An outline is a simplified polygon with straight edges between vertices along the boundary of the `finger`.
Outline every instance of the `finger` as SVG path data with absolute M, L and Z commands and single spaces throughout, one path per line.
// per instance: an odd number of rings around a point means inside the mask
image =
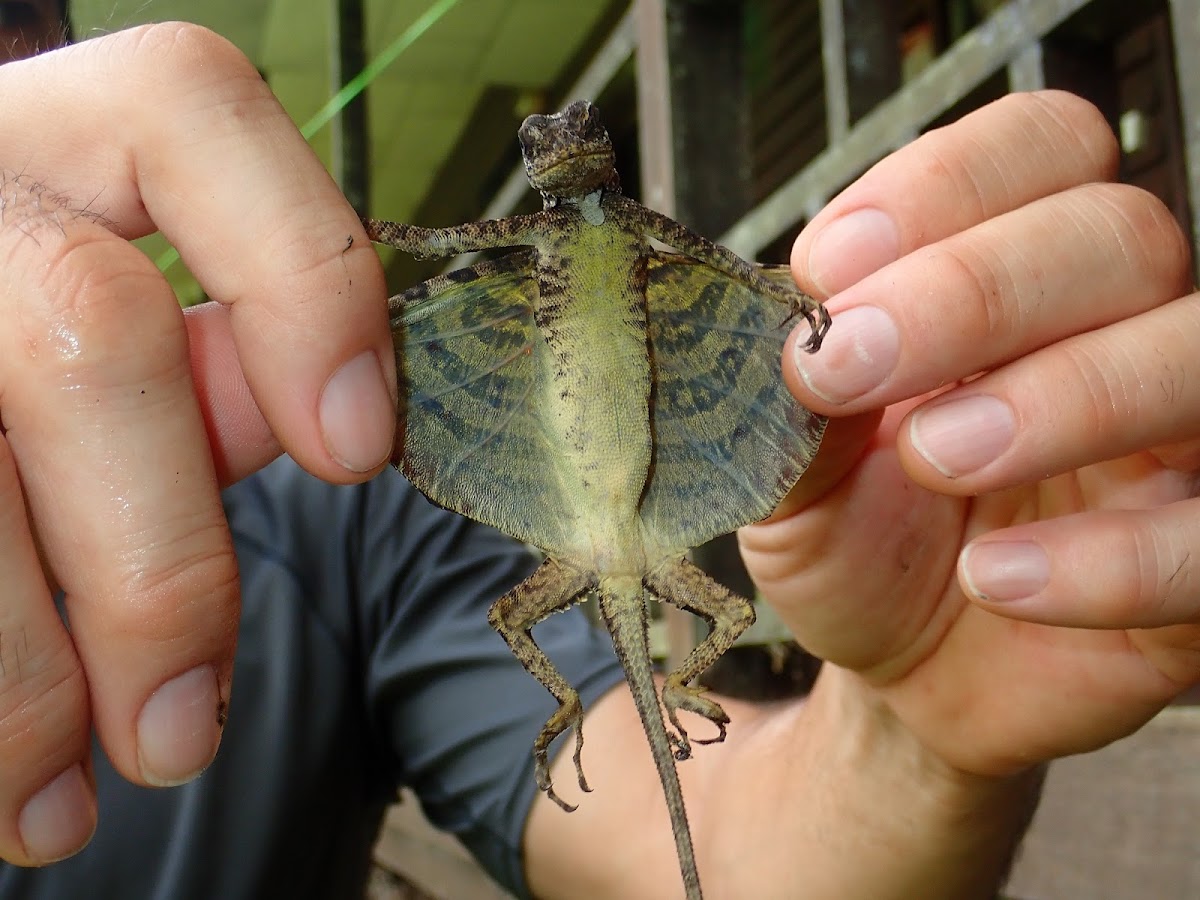
M 0 132 L 0 165 L 50 185 L 63 207 L 98 215 L 124 238 L 162 229 L 210 296 L 232 308 L 232 332 L 248 385 L 279 441 L 306 467 L 327 480 L 356 481 L 384 465 L 392 450 L 395 402 L 393 353 L 386 323 L 382 270 L 356 216 L 249 61 L 227 41 L 194 25 L 171 23 L 115 33 L 0 69 L 0 119 L 38 125 Z
M 897 443 L 905 466 L 916 481 L 944 493 L 969 495 L 1026 483 L 1102 461 L 1115 459 L 1159 445 L 1175 444 L 1163 456 L 1185 462 L 1188 442 L 1200 436 L 1200 357 L 1195 352 L 1196 335 L 1200 335 L 1200 294 L 1195 294 L 1125 321 L 1059 342 L 1018 360 L 918 407 L 902 429 Z
M 1119 151 L 1113 132 L 1100 112 L 1085 100 L 1060 90 L 1011 94 L 963 117 L 954 124 L 931 131 L 881 161 L 834 199 L 804 229 L 793 248 L 792 265 L 803 287 L 824 297 L 840 292 L 874 271 L 918 249 L 1045 196 L 1088 182 L 1109 180 L 1116 175 Z
M 281 448 L 254 400 L 239 363 L 228 307 L 211 302 L 190 307 L 184 311 L 193 381 L 220 486 L 227 486 L 256 471 L 278 456 Z
M 1160 672 L 1180 686 L 1200 678 L 1200 499 L 1189 499 L 1150 509 L 1096 511 L 992 532 L 968 544 L 959 558 L 959 580 L 967 594 L 982 606 L 1001 615 L 1041 623 L 1093 629 L 1159 629 L 1132 636 Z
M 1175 219 L 1160 201 L 1142 190 L 1124 185 L 1088 185 L 1033 202 L 910 255 L 857 283 L 830 302 L 836 321 L 820 354 L 795 353 L 796 372 L 784 371 L 801 402 L 817 410 L 854 412 L 932 391 L 1074 334 L 1121 320 L 1180 296 L 1190 277 L 1189 247 Z
M 1164 467 L 1180 472 L 1186 472 L 1190 473 L 1200 471 L 1200 435 L 1195 438 L 1176 441 L 1152 447 L 1149 451 Z
M 50 595 L 28 527 L 20 484 L 7 440 L 0 436 L 0 579 L 3 601 L 0 605 L 0 858 L 21 865 L 43 864 L 72 854 L 86 843 L 96 825 L 96 804 L 87 761 L 89 748 L 87 687 L 81 666 Z
M 0 411 L 46 558 L 63 590 L 74 644 L 87 675 L 95 729 L 116 769 L 129 778 L 146 783 L 173 783 L 191 777 L 210 761 L 219 739 L 221 714 L 228 695 L 238 611 L 236 569 L 202 421 L 193 392 L 182 313 L 164 279 L 136 248 L 88 220 L 46 212 L 41 197 L 9 182 L 4 187 L 0 235 L 0 306 L 5 313 L 0 335 Z

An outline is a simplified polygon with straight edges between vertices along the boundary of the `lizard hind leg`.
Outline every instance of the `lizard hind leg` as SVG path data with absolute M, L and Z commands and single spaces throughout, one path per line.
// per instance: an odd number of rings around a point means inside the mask
M 534 741 L 535 773 L 538 787 L 552 800 L 568 813 L 577 808 L 561 799 L 554 790 L 550 774 L 548 751 L 553 740 L 568 729 L 574 728 L 576 739 L 573 757 L 580 787 L 585 793 L 590 791 L 582 770 L 581 755 L 583 744 L 582 724 L 583 710 L 578 692 L 567 682 L 532 639 L 531 628 L 556 611 L 567 609 L 594 586 L 593 579 L 548 558 L 534 573 L 498 599 L 489 610 L 489 622 L 505 641 L 526 670 L 548 689 L 560 705 Z
M 690 684 L 693 680 L 722 656 L 755 620 L 754 608 L 748 600 L 726 589 L 684 558 L 657 567 L 645 579 L 645 587 L 654 597 L 701 617 L 710 625 L 710 632 L 688 655 L 678 669 L 667 675 L 662 692 L 662 700 L 669 719 L 678 734 L 673 736 L 676 758 L 681 760 L 689 758 L 691 740 L 679 719 L 678 711 L 682 709 L 705 717 L 719 729 L 714 738 L 694 739 L 699 744 L 718 743 L 724 740 L 729 718 L 720 705 L 703 695 L 703 688 Z

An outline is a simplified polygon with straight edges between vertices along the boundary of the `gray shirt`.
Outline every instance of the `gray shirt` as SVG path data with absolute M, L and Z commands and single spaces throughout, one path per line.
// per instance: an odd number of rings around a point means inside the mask
M 433 823 L 455 833 L 502 884 L 518 895 L 527 895 L 519 858 L 522 828 L 534 794 L 531 743 L 556 703 L 522 668 L 486 622 L 487 606 L 535 567 L 531 553 L 499 533 L 432 506 L 392 470 L 355 488 L 326 485 L 284 458 L 225 492 L 225 502 L 239 561 L 243 604 L 228 723 L 217 759 L 199 779 L 181 788 L 135 788 L 116 775 L 98 747 L 93 751 L 99 798 L 99 827 L 89 847 L 69 860 L 38 870 L 0 864 L 0 898 L 223 898 L 345 898 L 362 896 L 373 842 L 384 811 L 402 784 L 414 788 Z M 576 610 L 553 616 L 534 631 L 539 642 L 589 704 L 622 678 L 610 645 Z

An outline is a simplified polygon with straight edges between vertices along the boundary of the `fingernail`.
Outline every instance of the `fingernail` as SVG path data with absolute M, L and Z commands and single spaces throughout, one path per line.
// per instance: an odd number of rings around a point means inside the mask
M 395 409 L 385 383 L 382 370 L 373 351 L 365 351 L 342 366 L 325 385 L 320 401 L 319 414 L 326 448 L 337 461 L 352 472 L 370 471 L 391 456 L 395 434 Z
M 990 601 L 1013 601 L 1028 598 L 1042 591 L 1048 585 L 1050 574 L 1050 563 L 1047 555 L 1042 547 L 1032 542 L 1010 542 L 996 541 L 969 545 L 964 552 L 961 566 L 965 582 L 970 592 L 982 599 Z
M 19 832 L 26 851 L 37 863 L 50 863 L 72 855 L 88 843 L 96 827 L 96 806 L 91 787 L 80 764 L 76 763 L 61 773 L 27 801 L 18 818 Z
M 795 362 L 799 375 L 810 390 L 830 403 L 845 403 L 879 386 L 893 371 L 899 358 L 900 344 L 899 334 L 894 322 L 887 312 L 876 306 L 856 306 L 838 314 L 819 352 L 807 353 L 800 341 L 796 343 Z
M 891 216 L 876 208 L 862 208 L 838 218 L 823 228 L 814 239 L 810 247 L 808 264 L 809 276 L 818 287 L 828 295 L 839 292 L 899 257 L 900 243 L 898 230 Z
M 146 702 L 139 717 L 137 726 L 139 761 L 142 776 L 148 783 L 158 786 L 173 786 L 189 781 L 201 773 L 214 757 L 220 739 L 219 712 L 221 701 L 214 669 L 208 665 L 202 665 L 179 676 L 161 686 Z
M 1015 419 L 1008 404 L 991 395 L 974 395 L 919 409 L 914 413 L 910 425 L 910 438 L 914 447 L 924 459 L 946 477 L 954 478 L 973 472 L 994 461 L 1011 445 L 1015 432 Z

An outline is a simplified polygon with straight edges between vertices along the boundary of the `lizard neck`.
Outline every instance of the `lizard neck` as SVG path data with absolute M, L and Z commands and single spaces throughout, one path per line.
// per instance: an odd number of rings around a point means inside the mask
M 590 225 L 597 226 L 603 225 L 605 220 L 605 214 L 602 208 L 602 190 L 598 190 L 586 195 L 575 204 L 584 220 Z
M 598 207 L 606 194 L 622 194 L 619 176 L 614 169 L 606 182 L 594 191 L 582 196 L 572 196 L 558 195 L 542 192 L 543 209 L 550 209 L 562 206 L 573 206 L 582 210 L 583 206 L 594 198 L 594 202 Z
M 574 208 L 588 225 L 599 226 L 605 224 L 605 215 L 602 205 L 606 188 L 600 188 L 581 197 L 567 196 L 557 196 L 543 194 L 544 209 L 561 208 Z

